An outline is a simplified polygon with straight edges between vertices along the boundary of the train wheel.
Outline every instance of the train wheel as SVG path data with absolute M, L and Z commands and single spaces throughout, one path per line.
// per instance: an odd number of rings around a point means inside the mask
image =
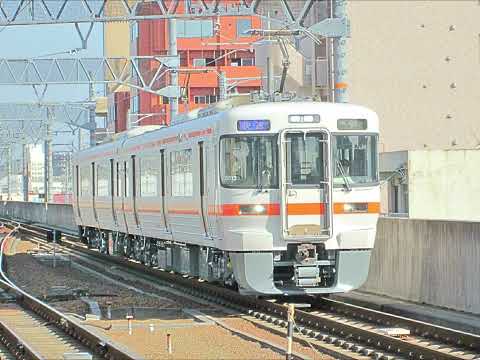
M 152 254 L 151 253 L 150 262 L 150 266 L 153 267 L 157 267 L 158 265 L 158 257 L 156 253 Z

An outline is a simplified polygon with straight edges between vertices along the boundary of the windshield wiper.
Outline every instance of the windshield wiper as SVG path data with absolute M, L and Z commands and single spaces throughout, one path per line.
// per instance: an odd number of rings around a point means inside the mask
M 339 160 L 336 160 L 336 163 L 342 177 L 346 191 L 350 192 L 352 190 L 348 180 L 346 176 L 345 170 L 343 167 L 343 166 Z

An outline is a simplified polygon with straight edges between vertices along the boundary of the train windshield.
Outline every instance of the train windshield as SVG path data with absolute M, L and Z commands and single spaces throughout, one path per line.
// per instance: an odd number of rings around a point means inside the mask
M 221 138 L 221 152 L 220 156 L 221 170 L 221 184 L 226 187 L 245 188 L 278 188 L 278 162 L 277 157 L 278 153 L 276 136 L 268 135 L 261 136 L 257 135 L 249 136 L 229 136 Z
M 333 161 L 334 177 L 333 181 L 335 187 L 345 186 L 366 185 L 378 182 L 377 167 L 377 135 L 335 135 L 333 138 Z

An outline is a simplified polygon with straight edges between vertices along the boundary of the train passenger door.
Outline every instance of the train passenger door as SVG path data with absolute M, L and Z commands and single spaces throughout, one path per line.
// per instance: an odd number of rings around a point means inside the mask
M 92 206 L 94 218 L 97 225 L 98 227 L 98 217 L 96 203 L 96 195 L 97 197 L 96 189 L 97 191 L 96 167 L 94 162 L 92 162 L 91 165 L 91 175 L 92 182 L 91 180 L 92 188 Z
M 129 191 L 128 188 L 129 184 L 128 177 L 128 163 L 127 161 L 123 161 L 122 178 L 122 184 L 121 188 L 122 192 L 122 199 L 121 206 L 123 215 L 123 219 L 125 226 L 125 232 L 128 233 L 128 225 L 126 213 L 126 199 Z
M 112 186 L 113 201 L 112 199 L 113 205 L 113 215 L 114 221 L 116 225 L 121 232 L 121 224 L 119 221 L 121 205 L 120 193 L 121 185 L 121 177 L 120 173 L 121 165 L 119 161 L 114 161 L 114 172 L 112 176 L 113 188 Z
M 80 204 L 80 199 L 79 199 L 81 195 L 80 192 L 80 176 L 79 165 L 75 165 L 75 178 L 74 176 L 75 184 L 75 204 L 77 212 L 77 216 L 82 224 L 83 222 L 81 215 Z
M 202 141 L 198 143 L 199 157 L 199 172 L 200 198 L 200 210 L 204 232 L 206 237 L 208 237 L 210 233 L 208 223 L 208 200 L 207 195 L 208 173 L 206 165 L 206 158 L 204 142 Z
M 285 239 L 296 240 L 316 240 L 329 237 L 331 233 L 331 206 L 330 158 L 329 135 L 327 131 L 291 130 L 285 130 L 280 134 L 282 174 L 282 202 L 281 207 L 283 235 Z
M 110 176 L 111 200 L 111 206 L 112 216 L 115 227 L 118 227 L 118 223 L 117 216 L 115 208 L 115 196 L 119 196 L 118 195 L 116 191 L 116 184 L 118 181 L 118 162 L 117 165 L 117 169 L 115 169 L 115 163 L 113 159 L 110 159 L 110 172 L 111 178 Z
M 206 177 L 204 181 L 206 189 L 206 193 L 205 196 L 208 219 L 207 223 L 209 236 L 213 238 L 217 237 L 217 225 L 218 217 L 217 219 L 218 203 L 218 178 L 219 180 L 217 160 L 218 161 L 217 144 L 206 142 L 204 152 L 204 157 L 205 159 L 204 166 Z
M 140 227 L 140 223 L 138 214 L 137 201 L 137 179 L 139 179 L 139 177 L 136 156 L 132 154 L 131 158 L 132 176 L 132 205 L 134 220 L 137 227 Z

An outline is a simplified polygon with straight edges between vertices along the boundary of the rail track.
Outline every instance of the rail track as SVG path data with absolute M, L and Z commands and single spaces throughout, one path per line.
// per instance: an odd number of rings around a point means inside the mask
M 5 358 L 30 359 L 62 359 L 67 354 L 74 356 L 86 356 L 95 359 L 105 358 L 110 359 L 133 359 L 137 357 L 123 349 L 121 349 L 92 332 L 78 322 L 27 293 L 11 282 L 4 270 L 5 266 L 4 255 L 4 248 L 5 240 L 13 233 L 20 229 L 17 224 L 9 234 L 0 240 L 0 287 L 9 293 L 14 295 L 15 303 L 3 304 L 0 308 L 0 342 L 3 346 L 0 350 L 0 358 L 3 359 L 3 352 L 9 351 L 10 355 L 5 355 Z
M 306 342 L 335 357 L 353 359 L 366 358 L 391 359 L 395 358 L 414 359 L 480 359 L 480 336 L 412 319 L 324 298 L 319 302 L 312 299 L 305 299 L 311 301 L 311 308 L 307 310 L 296 310 L 295 315 L 296 327 L 298 331 L 298 340 Z M 287 325 L 287 307 L 283 302 L 259 299 L 240 295 L 234 291 L 146 266 L 126 259 L 102 254 L 95 250 L 88 249 L 77 241 L 76 235 L 65 233 L 62 245 L 76 252 L 110 264 L 120 265 L 125 269 L 152 281 L 166 282 L 174 288 L 196 297 L 202 298 L 246 313 L 262 322 L 265 328 L 269 328 L 273 331 L 284 331 Z M 31 236 L 44 237 L 51 229 L 25 224 L 20 227 L 21 232 Z M 411 334 L 397 337 L 385 333 L 385 328 L 396 329 L 400 328 L 409 330 Z

